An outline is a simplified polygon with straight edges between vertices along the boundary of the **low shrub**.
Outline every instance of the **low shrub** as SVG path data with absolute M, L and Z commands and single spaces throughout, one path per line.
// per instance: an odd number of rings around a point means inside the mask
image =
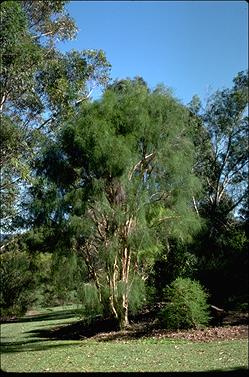
M 208 295 L 199 283 L 188 278 L 178 278 L 168 286 L 164 291 L 164 296 L 166 303 L 165 307 L 160 312 L 159 316 L 164 328 L 173 329 L 185 329 L 202 327 L 207 325 L 210 319 L 207 301 Z

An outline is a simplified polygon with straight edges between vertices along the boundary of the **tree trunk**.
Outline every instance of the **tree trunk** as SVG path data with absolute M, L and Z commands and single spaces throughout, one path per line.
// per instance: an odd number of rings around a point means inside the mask
M 116 255 L 114 262 L 113 271 L 112 273 L 109 269 L 109 273 L 108 275 L 110 294 L 109 299 L 111 311 L 114 317 L 114 318 L 118 319 L 118 311 L 115 307 L 117 302 L 117 276 L 118 268 L 117 261 L 117 257 Z
M 129 310 L 128 290 L 129 277 L 130 263 L 130 253 L 128 247 L 125 247 L 123 252 L 122 265 L 122 279 L 124 286 L 124 291 L 122 295 L 122 303 L 120 317 L 120 325 L 121 329 L 125 329 L 125 328 L 129 327 L 128 308 Z M 128 228 L 129 230 L 129 226 L 128 224 Z

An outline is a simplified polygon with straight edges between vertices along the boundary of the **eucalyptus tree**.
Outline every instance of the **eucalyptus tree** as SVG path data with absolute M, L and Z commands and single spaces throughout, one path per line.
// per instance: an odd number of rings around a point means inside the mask
M 56 47 L 56 42 L 76 38 L 77 28 L 74 22 L 65 9 L 66 1 L 28 1 L 3 1 L 0 6 L 1 18 L 0 40 L 1 44 L 1 91 L 0 95 L 1 137 L 1 194 L 4 205 L 2 209 L 3 226 L 9 227 L 15 211 L 18 193 L 25 182 L 30 182 L 32 163 L 35 154 L 39 145 L 38 140 L 51 134 L 59 126 L 61 121 L 74 111 L 76 105 L 88 97 L 92 88 L 97 85 L 106 85 L 108 78 L 109 65 L 102 50 L 93 50 L 73 51 L 63 54 Z
M 207 195 L 201 202 L 202 207 L 213 222 L 213 231 L 217 230 L 228 222 L 234 215 L 238 215 L 242 204 L 246 202 L 248 186 L 248 72 L 244 71 L 237 74 L 233 81 L 233 87 L 230 89 L 219 90 L 209 97 L 206 107 L 198 117 L 197 115 L 198 122 L 203 131 L 199 135 L 200 139 L 197 143 L 199 147 L 198 159 L 200 168 L 199 172 L 202 177 L 203 182 Z
M 126 79 L 125 85 L 113 85 L 106 91 L 101 99 L 92 103 L 83 103 L 77 116 L 66 122 L 56 139 L 46 146 L 42 157 L 37 160 L 37 171 L 41 184 L 33 188 L 30 206 L 34 234 L 39 234 L 39 227 L 43 225 L 43 245 L 46 238 L 51 239 L 51 233 L 54 228 L 54 246 L 62 247 L 63 239 L 67 244 L 67 248 L 78 252 L 84 259 L 89 275 L 88 284 L 84 285 L 85 293 L 90 292 L 97 302 L 97 306 L 102 313 L 111 315 L 118 320 L 121 329 L 129 325 L 129 312 L 135 304 L 137 308 L 141 302 L 135 298 L 137 287 L 142 286 L 147 277 L 156 255 L 162 250 L 163 244 L 162 240 L 172 236 L 185 240 L 200 223 L 193 207 L 192 198 L 199 186 L 198 180 L 193 173 L 193 145 L 189 136 L 188 111 L 165 90 L 159 88 L 152 93 L 140 79 L 130 80 Z
M 195 97 L 190 105 L 190 111 L 195 147 L 196 160 L 194 168 L 202 182 L 202 191 L 196 199 L 196 207 L 200 215 L 205 221 L 205 226 L 191 247 L 198 257 L 197 269 L 195 275 L 210 291 L 213 300 L 219 305 L 236 295 L 242 300 L 246 295 L 248 275 L 247 270 L 248 259 L 247 255 L 248 235 L 248 72 L 244 71 L 237 74 L 233 81 L 232 88 L 219 90 L 210 96 L 205 107 L 200 112 L 200 105 Z

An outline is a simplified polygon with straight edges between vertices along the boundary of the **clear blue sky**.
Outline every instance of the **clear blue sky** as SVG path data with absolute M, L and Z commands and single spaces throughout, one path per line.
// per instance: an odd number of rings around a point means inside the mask
M 204 101 L 208 94 L 219 88 L 230 87 L 234 76 L 240 71 L 248 68 L 248 6 L 246 1 L 71 1 L 66 7 L 80 29 L 76 40 L 58 44 L 63 51 L 73 48 L 78 50 L 87 49 L 103 49 L 112 66 L 111 74 L 112 78 L 120 78 L 133 77 L 137 75 L 142 76 L 151 88 L 155 87 L 157 83 L 163 83 L 173 89 L 175 96 L 187 104 L 195 93 Z

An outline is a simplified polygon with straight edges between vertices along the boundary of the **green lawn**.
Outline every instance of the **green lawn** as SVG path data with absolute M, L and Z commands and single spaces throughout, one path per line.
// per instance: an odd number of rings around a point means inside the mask
M 231 370 L 237 368 L 248 368 L 248 349 L 247 340 L 219 341 L 208 343 L 194 343 L 182 340 L 143 338 L 132 340 L 99 341 L 91 339 L 77 340 L 61 340 L 41 337 L 39 331 L 62 325 L 67 325 L 80 319 L 75 316 L 75 311 L 69 308 L 58 308 L 42 311 L 39 315 L 21 318 L 19 322 L 1 324 L 1 369 L 10 372 L 102 372 L 121 371 L 125 372 L 190 371 Z

